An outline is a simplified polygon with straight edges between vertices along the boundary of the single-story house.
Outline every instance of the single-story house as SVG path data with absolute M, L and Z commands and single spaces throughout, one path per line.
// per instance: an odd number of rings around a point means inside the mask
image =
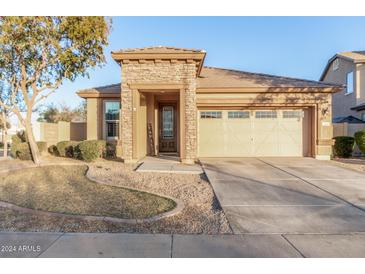
M 329 159 L 332 151 L 332 133 L 331 94 L 343 90 L 342 85 L 226 69 L 204 66 L 206 51 L 169 47 L 155 47 L 128 49 L 112 52 L 112 57 L 121 67 L 121 84 L 99 87 L 78 91 L 78 95 L 87 100 L 87 139 L 98 139 L 115 140 L 120 148 L 121 156 L 125 162 L 135 162 L 147 155 L 173 154 L 179 156 L 182 162 L 190 164 L 200 157 L 209 157 L 308 156 L 320 159 Z

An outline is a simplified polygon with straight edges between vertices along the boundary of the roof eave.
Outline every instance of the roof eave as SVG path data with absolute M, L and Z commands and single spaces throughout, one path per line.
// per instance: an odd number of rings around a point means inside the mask
M 112 92 L 100 92 L 94 89 L 88 89 L 86 90 L 81 90 L 75 93 L 78 95 L 78 96 L 85 99 L 90 98 L 118 98 L 122 95 L 120 93 Z
M 278 86 L 274 87 L 197 87 L 197 93 L 228 93 L 226 92 L 234 93 L 265 93 L 263 92 L 270 93 L 288 92 L 299 93 L 312 92 L 325 93 L 334 93 L 342 91 L 343 87 L 315 87 L 283 87 Z

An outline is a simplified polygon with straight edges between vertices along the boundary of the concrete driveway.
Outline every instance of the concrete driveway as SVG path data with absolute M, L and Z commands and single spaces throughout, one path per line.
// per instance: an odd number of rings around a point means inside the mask
M 234 233 L 282 233 L 295 234 L 316 233 L 331 234 L 361 232 L 365 232 L 365 174 L 341 167 L 330 161 L 319 161 L 312 158 L 259 158 L 223 159 L 200 159 L 216 194 L 226 214 Z

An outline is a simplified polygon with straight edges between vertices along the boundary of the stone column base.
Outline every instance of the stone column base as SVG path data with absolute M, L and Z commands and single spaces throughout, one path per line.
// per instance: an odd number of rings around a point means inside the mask
M 134 164 L 138 162 L 138 160 L 136 159 L 122 159 L 124 163 L 129 164 Z
M 180 161 L 184 164 L 190 165 L 194 165 L 195 163 L 194 159 L 180 159 Z
M 317 155 L 316 154 L 315 159 L 320 160 L 331 160 L 331 156 L 329 155 Z

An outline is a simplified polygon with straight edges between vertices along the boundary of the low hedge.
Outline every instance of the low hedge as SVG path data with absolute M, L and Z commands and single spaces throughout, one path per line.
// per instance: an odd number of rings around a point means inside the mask
M 365 131 L 363 130 L 361 131 L 359 131 L 354 134 L 354 138 L 357 145 L 360 151 L 364 154 L 365 154 Z
M 44 154 L 46 153 L 48 148 L 47 146 L 47 142 L 40 141 L 38 142 L 37 143 L 37 144 L 40 154 Z
M 112 158 L 116 157 L 116 143 L 114 142 L 107 142 L 106 145 L 106 157 L 108 158 Z
M 16 144 L 15 157 L 21 160 L 32 160 L 32 157 L 30 148 L 29 143 L 25 142 L 21 143 Z M 36 142 L 37 145 L 40 153 L 42 154 L 46 152 L 47 150 L 47 143 L 45 142 Z
M 23 141 L 19 135 L 18 133 L 16 134 L 11 137 L 12 143 L 11 150 L 11 154 L 14 158 L 18 157 L 16 155 L 17 145 L 23 143 Z
M 58 152 L 57 146 L 56 145 L 52 145 L 48 147 L 48 151 L 51 155 L 56 156 L 60 156 Z
M 335 140 L 334 149 L 334 155 L 338 157 L 347 158 L 349 158 L 352 154 L 354 147 L 355 140 L 353 137 L 345 136 L 340 136 L 332 138 Z
M 77 145 L 80 143 L 76 141 L 62 141 L 56 144 L 56 152 L 54 147 L 51 149 L 55 152 L 52 154 L 57 155 L 62 157 L 77 158 Z
M 106 153 L 106 141 L 102 140 L 87 140 L 79 143 L 77 147 L 78 157 L 80 159 L 89 162 L 97 159 L 98 158 L 105 157 Z
M 32 160 L 32 158 L 30 148 L 28 143 L 20 143 L 16 145 L 16 153 L 15 151 L 16 158 L 20 159 L 21 160 Z

